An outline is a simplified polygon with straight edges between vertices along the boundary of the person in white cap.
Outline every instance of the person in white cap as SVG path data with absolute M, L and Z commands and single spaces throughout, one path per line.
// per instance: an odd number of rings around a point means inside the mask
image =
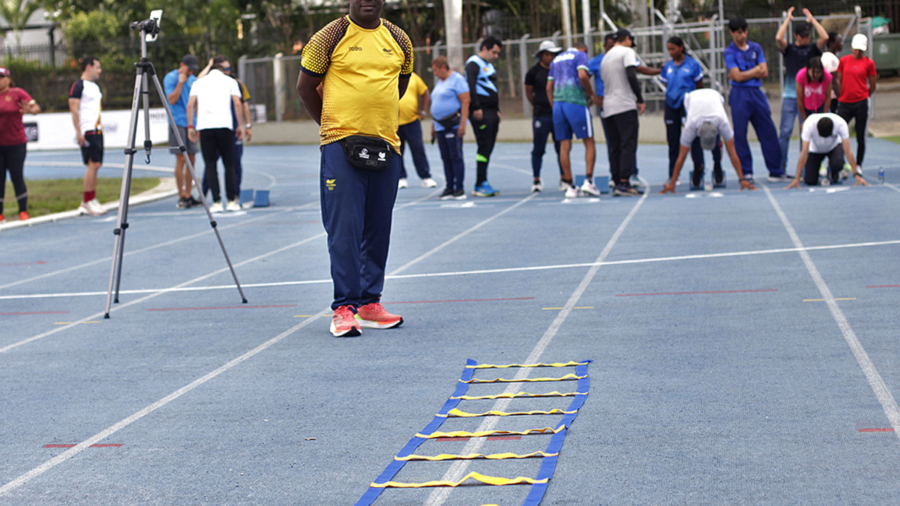
M 711 150 L 717 146 L 719 135 L 724 142 L 727 153 L 736 172 L 740 183 L 740 190 L 757 190 L 752 182 L 744 177 L 740 159 L 735 149 L 734 132 L 724 108 L 724 97 L 717 91 L 713 89 L 700 89 L 686 94 L 684 98 L 684 107 L 686 111 L 686 119 L 684 128 L 681 135 L 679 156 L 675 163 L 671 178 L 664 186 L 660 194 L 670 192 L 675 193 L 675 186 L 684 163 L 691 150 L 691 146 L 695 139 L 699 137 L 702 149 Z
M 855 176 L 855 186 L 861 185 L 869 186 L 858 169 L 849 142 L 849 127 L 846 121 L 838 115 L 829 112 L 810 115 L 803 124 L 801 135 L 802 148 L 795 178 L 787 188 L 799 188 L 800 174 L 805 169 L 804 181 L 809 186 L 816 186 L 819 182 L 819 168 L 824 159 L 828 159 L 830 178 L 831 184 L 840 184 L 841 172 L 844 164 L 845 156 Z
M 842 57 L 835 77 L 839 94 L 839 104 L 837 114 L 849 124 L 851 119 L 855 119 L 856 123 L 857 143 L 857 165 L 862 168 L 865 152 L 869 113 L 871 105 L 871 97 L 876 89 L 877 72 L 874 62 L 864 54 L 868 47 L 868 41 L 866 36 L 862 34 L 856 34 L 851 40 L 852 54 Z
M 524 81 L 526 96 L 533 108 L 532 115 L 533 141 L 532 160 L 533 178 L 532 192 L 538 192 L 543 190 L 541 175 L 542 162 L 548 136 L 553 134 L 553 128 L 552 107 L 548 98 L 546 85 L 551 63 L 557 54 L 562 52 L 562 48 L 556 46 L 553 41 L 547 40 L 542 42 L 534 56 L 538 61 L 526 74 Z M 554 136 L 554 145 L 559 164 L 560 141 Z M 562 165 L 559 169 L 562 173 Z

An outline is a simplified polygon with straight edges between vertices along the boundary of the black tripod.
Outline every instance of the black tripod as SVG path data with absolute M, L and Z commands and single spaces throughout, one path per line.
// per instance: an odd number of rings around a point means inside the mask
M 144 147 L 149 164 L 152 145 L 150 134 L 148 80 L 152 78 L 169 120 L 169 124 L 177 141 L 180 152 L 185 155 L 187 150 L 184 142 L 177 128 L 165 94 L 160 84 L 155 69 L 147 56 L 147 39 L 155 40 L 155 36 L 160 32 L 155 18 L 141 22 L 136 22 L 131 25 L 132 29 L 142 31 L 141 61 L 136 64 L 136 76 L 128 138 L 128 145 L 125 150 L 126 161 L 121 190 L 116 226 L 113 232 L 116 236 L 113 255 L 105 313 L 105 318 L 109 319 L 111 302 L 118 303 L 122 269 L 125 233 L 129 226 L 127 219 L 129 206 L 128 199 L 130 192 L 134 155 L 138 152 L 135 148 L 138 120 L 138 110 L 142 101 L 145 122 L 144 127 L 145 136 Z M 202 189 L 201 182 L 198 178 L 188 156 L 184 156 L 188 168 L 195 186 L 200 194 L 200 199 L 206 211 L 210 224 L 214 231 L 243 303 L 247 302 L 214 220 Z M 116 293 L 113 299 L 113 287 Z

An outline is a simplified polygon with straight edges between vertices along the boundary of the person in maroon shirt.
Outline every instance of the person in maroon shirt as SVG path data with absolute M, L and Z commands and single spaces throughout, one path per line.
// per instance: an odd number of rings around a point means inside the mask
M 865 153 L 869 113 L 871 105 L 870 97 L 875 92 L 877 76 L 875 64 L 871 59 L 865 56 L 868 44 L 867 36 L 858 33 L 851 40 L 852 53 L 841 58 L 839 66 L 834 78 L 839 95 L 839 104 L 837 112 L 849 125 L 850 120 L 855 118 L 856 122 L 857 152 L 857 164 L 861 172 Z
M 0 175 L 0 221 L 3 221 L 2 211 L 5 194 L 6 172 L 10 173 L 19 207 L 19 220 L 26 220 L 30 217 L 27 212 L 27 190 L 23 174 L 27 140 L 22 119 L 23 114 L 36 114 L 40 112 L 40 107 L 27 92 L 19 88 L 14 87 L 9 69 L 0 66 Z

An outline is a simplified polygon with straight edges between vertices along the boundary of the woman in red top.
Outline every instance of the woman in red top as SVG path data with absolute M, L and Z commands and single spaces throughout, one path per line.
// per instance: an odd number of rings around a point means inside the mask
M 856 34 L 851 41 L 852 54 L 842 57 L 835 76 L 836 86 L 839 91 L 839 104 L 837 112 L 849 125 L 851 119 L 855 118 L 856 122 L 857 152 L 857 164 L 861 171 L 865 152 L 867 131 L 870 106 L 870 97 L 875 92 L 877 76 L 874 62 L 865 55 L 868 44 L 867 37 L 862 34 Z
M 36 114 L 40 112 L 40 107 L 30 95 L 22 89 L 13 87 L 10 71 L 4 67 L 0 67 L 0 175 L 0 221 L 3 220 L 2 211 L 3 201 L 5 196 L 6 172 L 9 171 L 19 206 L 19 220 L 25 220 L 29 218 L 27 211 L 27 191 L 23 173 L 27 141 L 22 118 L 23 114 Z

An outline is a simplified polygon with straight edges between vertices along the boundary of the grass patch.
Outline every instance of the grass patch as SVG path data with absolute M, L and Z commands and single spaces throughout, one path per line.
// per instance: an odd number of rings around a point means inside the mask
M 31 217 L 35 217 L 77 209 L 83 199 L 83 183 L 81 179 L 61 179 L 57 180 L 26 180 L 28 195 L 28 212 Z M 102 203 L 118 200 L 121 189 L 121 179 L 103 178 L 97 180 L 96 199 Z M 15 198 L 15 192 L 11 182 L 7 179 L 3 209 L 3 213 L 7 220 L 18 220 L 18 204 Z M 160 178 L 132 178 L 131 195 L 135 195 L 156 187 L 160 182 Z
M 896 143 L 900 144 L 900 136 L 891 136 L 889 137 L 881 137 L 881 139 L 882 139 Z

